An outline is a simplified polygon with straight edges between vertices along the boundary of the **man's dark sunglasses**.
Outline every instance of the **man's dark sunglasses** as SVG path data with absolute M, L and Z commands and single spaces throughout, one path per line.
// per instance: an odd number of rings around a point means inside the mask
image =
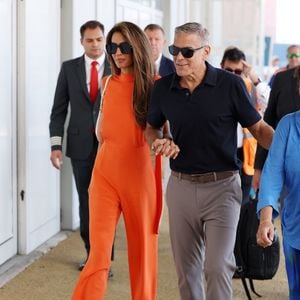
M 205 45 L 198 48 L 183 47 L 183 48 L 176 47 L 175 45 L 170 45 L 169 48 L 169 53 L 174 56 L 176 56 L 180 53 L 181 53 L 183 57 L 187 58 L 191 58 L 194 54 L 194 52 L 203 48 L 207 46 Z
M 234 70 L 230 68 L 225 68 L 226 71 L 233 73 L 235 73 L 235 74 L 240 76 L 243 72 L 244 71 L 240 69 L 236 69 Z
M 106 50 L 109 55 L 111 55 L 116 53 L 118 48 L 119 48 L 122 54 L 131 54 L 133 51 L 132 46 L 127 42 L 123 42 L 119 44 L 114 43 L 110 43 L 106 44 Z

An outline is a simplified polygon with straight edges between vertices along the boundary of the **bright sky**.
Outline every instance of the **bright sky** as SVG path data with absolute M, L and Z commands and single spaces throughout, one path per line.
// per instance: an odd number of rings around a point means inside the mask
M 300 25 L 299 21 L 300 11 L 300 0 L 277 0 L 277 26 L 276 39 L 276 43 L 280 43 L 293 44 L 295 43 L 300 44 Z

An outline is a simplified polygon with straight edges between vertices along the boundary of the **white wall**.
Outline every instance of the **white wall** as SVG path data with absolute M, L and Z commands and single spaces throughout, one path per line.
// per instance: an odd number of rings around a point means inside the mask
M 0 43 L 0 107 L 0 188 L 0 265 L 17 252 L 17 222 L 16 167 L 16 6 L 11 0 L 2 0 L 0 3 L 0 34 L 1 38 Z
M 19 252 L 26 255 L 60 230 L 59 183 L 59 174 L 52 166 L 49 159 L 50 155 L 49 130 L 49 119 L 60 59 L 60 0 L 46 0 L 42 1 L 28 0 L 26 1 L 18 2 L 18 34 L 19 38 L 18 61 L 18 142 L 18 192 L 25 191 L 24 200 L 20 200 L 18 204 L 19 215 L 18 219 L 19 243 Z

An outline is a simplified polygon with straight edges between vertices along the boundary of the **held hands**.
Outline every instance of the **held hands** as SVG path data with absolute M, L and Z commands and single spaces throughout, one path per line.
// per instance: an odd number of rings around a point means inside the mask
M 151 146 L 151 148 L 155 153 L 156 155 L 160 155 L 159 154 L 167 157 L 175 159 L 178 155 L 180 151 L 179 147 L 171 140 L 167 138 L 158 139 L 160 138 L 156 139 L 155 139 Z
M 273 223 L 269 220 L 261 220 L 259 226 L 256 236 L 257 242 L 257 244 L 265 248 L 266 247 L 271 246 L 274 238 L 274 227 Z

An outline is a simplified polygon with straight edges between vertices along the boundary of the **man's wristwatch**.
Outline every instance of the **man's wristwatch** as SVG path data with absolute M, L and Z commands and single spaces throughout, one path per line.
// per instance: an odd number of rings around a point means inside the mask
M 258 77 L 256 81 L 252 83 L 255 85 L 253 86 L 256 86 L 260 83 L 262 82 L 260 78 Z

